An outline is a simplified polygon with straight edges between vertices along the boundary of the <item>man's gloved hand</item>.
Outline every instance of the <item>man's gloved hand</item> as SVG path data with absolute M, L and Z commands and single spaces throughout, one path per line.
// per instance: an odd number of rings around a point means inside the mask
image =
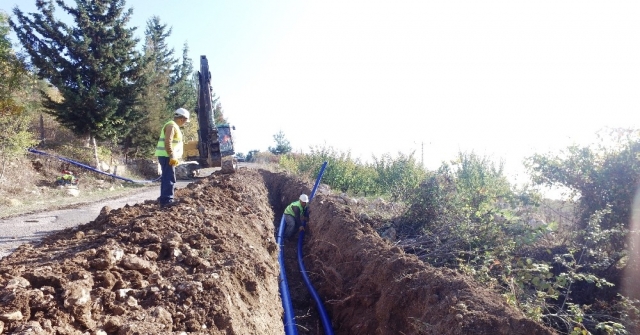
M 169 165 L 173 167 L 177 166 L 178 164 L 179 166 L 179 163 L 177 159 L 171 158 L 169 160 Z

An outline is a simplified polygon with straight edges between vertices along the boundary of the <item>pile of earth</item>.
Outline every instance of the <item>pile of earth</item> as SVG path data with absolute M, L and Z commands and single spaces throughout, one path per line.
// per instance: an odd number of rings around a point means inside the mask
M 310 190 L 310 183 L 285 174 L 259 170 L 242 169 L 231 175 L 214 174 L 177 191 L 181 203 L 168 209 L 159 209 L 154 201 L 112 210 L 105 207 L 95 221 L 48 236 L 36 245 L 24 245 L 0 262 L 0 334 L 176 334 L 184 332 L 210 334 L 284 334 L 278 279 L 278 249 L 274 231 L 285 205 Z M 353 209 L 327 191 L 318 194 L 310 204 L 311 215 L 304 246 L 304 261 L 312 282 L 324 302 L 336 334 L 552 334 L 550 330 L 524 317 L 504 303 L 498 295 L 479 286 L 471 280 L 452 271 L 434 269 L 382 239 L 369 224 L 360 223 Z M 295 264 L 295 241 L 287 241 L 284 246 L 288 278 L 300 334 L 324 334 L 315 314 L 314 303 L 306 292 Z

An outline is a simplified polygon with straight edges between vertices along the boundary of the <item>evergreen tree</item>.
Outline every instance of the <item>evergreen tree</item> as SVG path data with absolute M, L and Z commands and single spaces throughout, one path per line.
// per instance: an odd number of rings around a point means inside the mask
M 214 115 L 214 121 L 216 125 L 227 124 L 228 122 L 225 116 L 224 117 L 224 112 L 222 108 L 222 106 L 219 100 L 220 98 L 215 95 L 215 92 L 212 96 L 212 103 Z
M 193 79 L 194 69 L 192 60 L 188 55 L 189 48 L 186 42 L 183 47 L 182 62 L 173 68 L 171 75 L 169 89 L 169 100 L 168 104 L 170 110 L 174 110 L 178 108 L 185 108 L 190 111 L 194 111 L 197 99 L 196 85 Z
M 159 17 L 154 16 L 146 22 L 144 56 L 144 80 L 146 84 L 143 91 L 139 109 L 143 116 L 141 121 L 132 126 L 132 130 L 126 138 L 124 144 L 128 154 L 135 156 L 149 156 L 153 154 L 158 138 L 158 134 L 164 122 L 170 119 L 172 110 L 169 106 L 171 73 L 177 65 L 177 60 L 173 58 L 174 50 L 169 48 L 166 43 L 166 38 L 170 36 L 172 30 L 165 24 L 161 24 Z
M 39 75 L 58 89 L 63 97 L 63 101 L 55 101 L 43 93 L 44 105 L 58 121 L 78 135 L 89 136 L 93 141 L 97 159 L 95 139 L 117 141 L 123 138 L 130 130 L 130 126 L 140 120 L 141 116 L 135 107 L 138 102 L 141 90 L 141 59 L 139 53 L 135 51 L 137 40 L 133 36 L 134 29 L 126 27 L 132 13 L 132 9 L 125 10 L 125 0 L 75 0 L 75 8 L 59 0 L 38 0 L 36 4 L 39 12 L 26 15 L 16 7 L 14 11 L 16 21 L 9 22 L 29 56 Z M 74 25 L 68 25 L 55 17 L 55 11 L 58 6 L 72 18 Z
M 147 41 L 145 53 L 148 58 L 152 58 L 153 62 L 153 68 L 157 76 L 162 78 L 163 81 L 168 88 L 169 82 L 169 78 L 173 68 L 177 66 L 178 61 L 174 58 L 173 59 L 174 52 L 173 48 L 169 48 L 166 43 L 166 39 L 171 35 L 172 28 L 167 28 L 167 24 L 161 24 L 159 16 L 154 16 L 147 21 L 147 27 L 145 31 L 145 34 Z
M 188 55 L 189 48 L 186 42 L 183 47 L 182 58 L 182 62 L 173 68 L 170 79 L 168 104 L 170 112 L 180 108 L 185 108 L 192 113 L 191 122 L 184 125 L 184 132 L 185 140 L 197 140 L 197 118 L 195 114 L 195 110 L 197 95 L 196 86 L 193 77 L 194 68 L 192 59 Z
M 273 135 L 274 141 L 276 142 L 276 146 L 274 147 L 269 147 L 268 150 L 272 153 L 276 155 L 286 154 L 290 152 L 291 152 L 292 148 L 289 141 L 286 138 L 284 133 L 281 129 L 278 133 Z

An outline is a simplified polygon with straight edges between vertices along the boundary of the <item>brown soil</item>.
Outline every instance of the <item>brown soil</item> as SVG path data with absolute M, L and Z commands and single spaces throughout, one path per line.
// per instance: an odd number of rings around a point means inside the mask
M 215 174 L 176 192 L 181 201 L 177 206 L 161 210 L 152 202 L 111 210 L 107 208 L 92 222 L 49 236 L 37 245 L 24 245 L 0 262 L 0 319 L 4 334 L 167 334 L 185 332 L 209 334 L 284 334 L 278 283 L 278 249 L 274 229 L 285 206 L 303 192 L 309 192 L 311 184 L 281 173 L 242 169 L 232 175 Z M 328 194 L 318 194 L 310 204 L 311 216 L 304 247 L 306 267 L 317 291 L 324 301 L 336 334 L 553 334 L 547 328 L 528 320 L 504 303 L 502 298 L 454 272 L 432 268 L 381 239 L 372 227 L 359 221 L 352 209 L 340 203 L 337 197 Z M 295 241 L 287 241 L 285 248 L 288 277 L 300 334 L 323 334 L 314 306 L 295 266 Z

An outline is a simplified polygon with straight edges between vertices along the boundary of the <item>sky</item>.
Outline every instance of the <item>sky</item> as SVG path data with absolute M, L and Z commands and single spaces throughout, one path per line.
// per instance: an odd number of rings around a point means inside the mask
M 236 127 L 235 138 L 236 151 L 246 153 L 250 150 L 265 151 L 276 144 L 273 136 L 281 130 L 295 152 L 309 152 L 311 147 L 330 147 L 366 161 L 384 154 L 412 153 L 430 170 L 455 158 L 459 152 L 472 152 L 504 163 L 507 173 L 514 182 L 527 182 L 522 160 L 536 153 L 556 153 L 572 144 L 586 145 L 594 141 L 596 132 L 607 127 L 640 128 L 640 5 L 639 1 L 507 1 L 408 0 L 388 1 L 206 0 L 127 0 L 127 6 L 133 8 L 132 26 L 138 27 L 137 36 L 142 38 L 147 20 L 154 15 L 173 28 L 168 43 L 180 57 L 183 44 L 188 43 L 191 57 L 199 68 L 199 55 L 207 55 L 211 69 L 213 90 L 220 98 L 226 118 Z M 0 0 L 0 9 L 9 12 L 16 6 L 26 13 L 35 11 L 35 0 Z

